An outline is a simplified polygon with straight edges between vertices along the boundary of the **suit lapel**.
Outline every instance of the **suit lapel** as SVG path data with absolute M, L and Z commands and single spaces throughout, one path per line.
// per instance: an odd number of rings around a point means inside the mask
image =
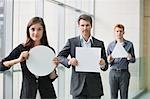
M 81 47 L 80 36 L 78 36 L 75 41 L 75 43 L 74 43 L 76 47 Z
M 94 37 L 92 37 L 91 46 L 91 47 L 95 47 L 96 46 Z

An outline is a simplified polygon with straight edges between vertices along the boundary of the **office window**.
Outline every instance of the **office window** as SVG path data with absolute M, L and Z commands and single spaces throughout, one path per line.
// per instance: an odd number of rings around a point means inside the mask
M 4 53 L 4 1 L 2 0 L 0 0 L 0 60 L 4 55 L 3 56 Z M 0 72 L 0 99 L 3 99 L 3 73 Z
M 20 94 L 22 81 L 22 72 L 13 72 L 13 99 L 20 99 Z
M 3 73 L 0 73 L 0 99 L 3 99 Z
M 51 46 L 56 50 L 57 50 L 58 42 L 58 31 L 60 30 L 58 30 L 60 22 L 59 24 L 59 17 L 61 17 L 59 14 L 59 6 L 56 4 L 50 2 L 46 0 L 44 3 L 44 19 L 46 27 L 47 33 L 49 44 Z
M 56 4 L 48 1 L 49 0 L 46 0 L 44 3 L 44 21 L 46 26 L 48 41 L 50 46 L 53 47 L 56 53 L 57 56 L 58 42 L 59 42 L 58 38 L 59 26 L 60 23 L 59 20 L 60 22 L 59 17 L 60 17 L 59 14 L 59 5 Z M 56 93 L 56 94 L 59 98 L 58 94 L 58 90 L 57 81 L 59 79 L 57 79 L 53 82 Z
M 4 50 L 4 35 L 5 37 L 4 32 L 4 1 L 2 0 L 0 2 L 0 60 L 3 56 Z
M 14 0 L 14 12 L 13 12 L 14 14 L 13 21 L 14 19 L 13 24 L 13 48 L 15 48 L 19 44 L 24 42 L 25 41 L 26 31 L 27 24 L 30 19 L 34 16 L 35 16 L 35 0 Z M 15 64 L 17 65 L 13 66 L 13 72 L 14 70 L 13 75 L 13 99 L 20 99 L 20 93 L 22 81 L 22 74 L 20 66 L 20 64 Z
M 77 12 L 73 11 L 70 9 L 65 9 L 65 37 L 66 41 L 67 39 L 76 35 L 77 19 L 78 15 L 77 17 Z
M 90 14 L 94 14 L 94 0 L 81 0 L 81 5 L 82 3 L 81 7 L 82 11 L 88 12 Z
M 78 9 L 82 6 L 80 6 L 81 0 L 65 0 L 65 4 L 75 8 L 79 8 Z M 79 4 L 79 2 L 80 2 L 80 3 Z
M 19 44 L 24 42 L 25 41 L 26 31 L 27 24 L 30 19 L 34 16 L 35 16 L 35 0 L 17 0 L 15 1 L 14 2 L 14 17 L 13 21 L 14 19 L 13 23 L 14 21 L 13 26 L 13 48 L 14 48 Z M 20 67 L 17 63 L 18 66 L 14 66 L 13 70 L 14 68 L 14 70 L 19 69 L 20 69 Z M 29 7 L 26 7 L 27 6 Z

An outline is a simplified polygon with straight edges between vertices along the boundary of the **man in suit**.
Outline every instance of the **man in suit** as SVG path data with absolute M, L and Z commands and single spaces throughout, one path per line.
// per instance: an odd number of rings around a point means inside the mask
M 100 99 L 103 94 L 103 88 L 101 79 L 100 72 L 99 73 L 95 72 L 79 72 L 75 71 L 75 67 L 79 65 L 78 60 L 77 60 L 75 55 L 76 51 L 76 47 L 90 47 L 88 48 L 94 47 L 101 48 L 101 58 L 99 62 L 99 63 L 101 70 L 106 71 L 108 68 L 107 58 L 106 56 L 105 49 L 103 41 L 101 41 L 97 39 L 92 36 L 91 35 L 92 23 L 92 19 L 89 15 L 83 14 L 79 16 L 78 20 L 78 24 L 81 34 L 81 35 L 68 39 L 67 43 L 66 44 L 63 49 L 62 49 L 58 55 L 59 61 L 65 66 L 69 68 L 71 65 L 72 67 L 71 85 L 71 89 L 70 93 L 72 94 L 73 98 L 74 99 Z M 69 59 L 67 58 L 70 54 L 71 58 Z M 85 57 L 85 63 L 87 58 L 89 57 Z

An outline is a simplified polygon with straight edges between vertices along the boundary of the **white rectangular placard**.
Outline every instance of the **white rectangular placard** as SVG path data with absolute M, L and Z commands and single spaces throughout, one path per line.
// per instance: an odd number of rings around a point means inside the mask
M 79 47 L 76 47 L 76 59 L 78 60 L 79 64 L 80 65 L 76 66 L 76 71 L 81 72 L 100 72 L 100 67 L 99 62 L 101 58 L 101 48 L 93 48 L 95 47 L 91 48 Z

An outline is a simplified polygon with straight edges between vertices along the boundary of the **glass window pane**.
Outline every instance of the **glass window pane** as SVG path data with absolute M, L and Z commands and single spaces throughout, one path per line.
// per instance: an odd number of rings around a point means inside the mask
M 77 4 L 77 2 L 81 0 L 65 0 L 65 4 L 66 4 L 73 7 L 77 7 L 78 2 Z
M 20 99 L 20 94 L 22 82 L 22 73 L 20 72 L 13 72 L 13 87 L 14 85 L 13 90 L 13 99 Z
M 57 54 L 58 44 L 59 41 L 58 41 L 59 23 L 60 25 L 59 21 L 61 20 L 57 20 L 60 18 L 59 14 L 59 10 L 58 10 L 60 6 L 54 3 L 50 2 L 46 0 L 44 3 L 44 20 L 46 27 L 47 34 L 49 45 L 54 48 L 54 49 Z M 56 79 L 54 83 L 53 82 L 55 90 L 56 92 L 56 94 L 59 98 L 58 94 L 58 90 L 57 81 Z
M 21 43 L 23 43 L 25 41 L 26 31 L 27 24 L 30 19 L 35 16 L 35 0 L 14 0 L 14 9 L 13 16 L 14 14 L 13 19 L 14 17 L 13 22 L 14 22 L 13 25 L 13 48 L 14 48 Z M 22 78 L 22 72 L 20 71 L 18 72 L 17 70 L 21 70 L 20 64 L 19 63 L 14 66 L 13 67 L 13 72 L 14 70 L 13 75 L 13 99 L 20 99 L 20 94 Z
M 14 3 L 14 19 L 13 23 L 14 21 L 13 25 L 14 23 L 13 28 L 13 48 L 14 48 L 19 44 L 24 42 L 26 34 L 26 29 L 28 21 L 34 16 L 35 16 L 35 0 L 15 0 Z M 19 64 L 18 66 L 14 66 L 14 69 L 20 69 L 20 68 Z M 26 7 L 27 6 L 29 7 Z
M 5 37 L 4 32 L 4 1 L 2 0 L 0 2 L 0 60 L 4 55 L 3 56 L 4 52 L 4 43 L 5 45 L 4 41 L 5 43 L 4 38 L 5 38 L 4 35 Z
M 3 73 L 0 73 L 0 99 L 3 99 Z
M 61 17 L 57 14 L 59 14 L 58 11 L 59 11 L 58 8 L 59 6 L 56 4 L 52 3 L 48 1 L 45 1 L 44 4 L 44 21 L 46 26 L 47 34 L 50 47 L 51 45 L 55 50 L 56 51 L 58 44 L 58 35 L 59 29 L 58 31 L 59 22 L 58 17 Z
M 80 0 L 82 1 L 81 5 L 82 4 L 81 8 L 82 7 L 81 9 L 86 12 L 90 14 L 93 14 L 94 10 L 93 12 L 94 8 L 94 0 Z
M 4 41 L 5 43 L 4 39 L 4 35 L 5 37 L 4 32 L 4 0 L 0 0 L 0 61 L 2 57 L 3 59 L 4 53 L 4 49 L 5 51 L 4 46 Z M 3 99 L 3 73 L 0 72 L 0 99 Z
M 56 1 L 64 3 L 66 1 L 64 0 L 56 0 Z
M 73 9 L 67 9 L 66 7 L 65 12 L 65 39 L 67 39 L 74 36 L 79 34 L 78 29 L 77 27 L 78 23 L 77 24 L 78 16 L 81 14 L 77 12 L 72 10 Z

